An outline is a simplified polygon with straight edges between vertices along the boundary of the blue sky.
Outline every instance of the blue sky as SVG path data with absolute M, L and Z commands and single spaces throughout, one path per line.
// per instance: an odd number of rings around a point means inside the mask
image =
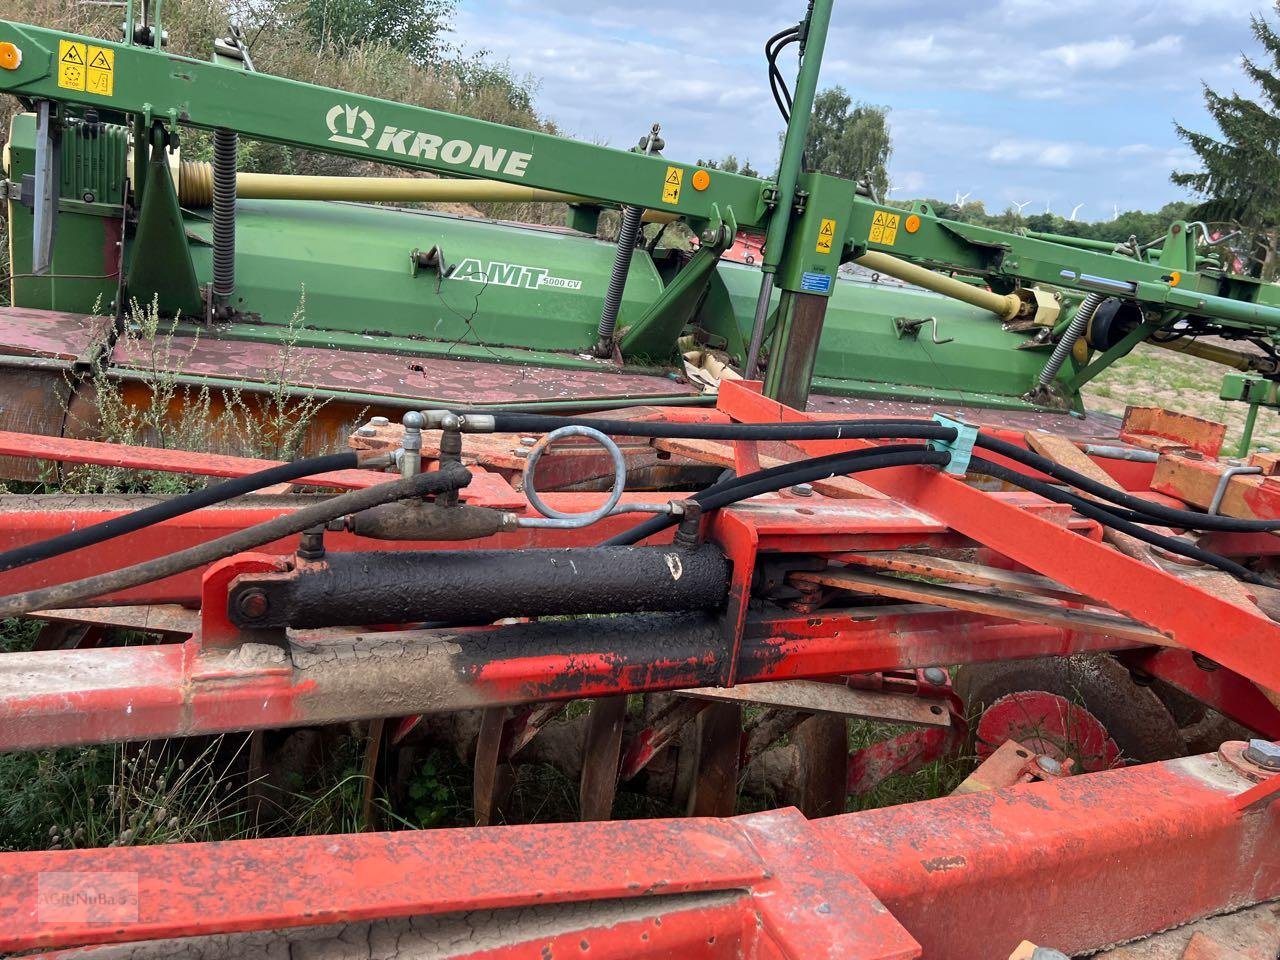
M 1210 129 L 1200 96 L 1202 80 L 1218 90 L 1246 89 L 1239 64 L 1241 52 L 1256 53 L 1247 18 L 1268 4 L 1259 0 L 838 0 L 820 86 L 843 85 L 855 98 L 887 106 L 894 139 L 890 176 L 896 198 L 928 196 L 951 200 L 966 192 L 995 211 L 1027 200 L 1026 214 L 1050 209 L 1066 217 L 1080 203 L 1079 219 L 1109 219 L 1115 209 L 1153 209 L 1184 194 L 1168 180 L 1170 170 L 1194 165 L 1172 124 Z M 539 78 L 538 109 L 576 138 L 626 147 L 634 143 L 655 120 L 662 122 L 667 156 L 687 161 L 731 153 L 771 170 L 781 123 L 768 91 L 761 48 L 764 39 L 802 16 L 804 0 L 722 2 L 526 0 L 462 0 L 455 20 L 458 41 L 464 49 L 486 49 L 517 71 Z

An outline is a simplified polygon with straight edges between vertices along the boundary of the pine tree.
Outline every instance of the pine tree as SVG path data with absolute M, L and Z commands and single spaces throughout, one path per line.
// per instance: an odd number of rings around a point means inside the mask
M 1191 214 L 1202 220 L 1223 223 L 1241 231 L 1248 253 L 1248 272 L 1271 282 L 1280 270 L 1280 58 L 1280 35 L 1263 17 L 1251 17 L 1253 35 L 1262 44 L 1265 54 L 1260 60 L 1242 58 L 1245 75 L 1261 90 L 1261 97 L 1244 96 L 1234 91 L 1227 97 L 1205 86 L 1205 105 L 1218 127 L 1217 136 L 1191 131 L 1178 124 L 1177 131 L 1201 160 L 1202 171 L 1172 174 L 1173 182 L 1191 189 L 1207 199 Z

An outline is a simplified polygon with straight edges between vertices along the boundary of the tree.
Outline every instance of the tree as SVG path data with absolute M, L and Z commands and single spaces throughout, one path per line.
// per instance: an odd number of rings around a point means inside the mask
M 892 149 L 885 108 L 853 101 L 843 87 L 836 86 L 820 92 L 815 98 L 812 118 L 806 142 L 806 158 L 809 169 L 856 180 L 867 179 L 876 197 L 884 199 L 889 187 L 887 168 Z
M 303 18 L 306 29 L 319 41 L 346 48 L 368 43 L 385 45 L 401 51 L 413 61 L 422 66 L 438 65 L 455 49 L 445 39 L 450 30 L 450 22 L 458 0 L 306 0 Z
M 749 177 L 760 177 L 760 173 L 750 165 L 749 159 L 740 163 L 734 154 L 728 154 L 722 161 L 697 159 L 697 165 L 710 169 L 717 169 L 729 173 L 735 173 Z
M 1176 124 L 1177 132 L 1198 156 L 1203 169 L 1193 172 L 1174 172 L 1172 180 L 1208 199 L 1193 211 L 1198 219 L 1223 223 L 1240 230 L 1249 249 L 1249 272 L 1269 282 L 1280 272 L 1280 94 L 1280 35 L 1263 17 L 1251 17 L 1253 36 L 1262 44 L 1265 54 L 1261 62 L 1245 57 L 1243 63 L 1245 74 L 1261 92 L 1261 97 L 1247 97 L 1233 91 L 1228 97 L 1205 86 L 1205 105 L 1219 129 L 1217 135 L 1198 133 Z

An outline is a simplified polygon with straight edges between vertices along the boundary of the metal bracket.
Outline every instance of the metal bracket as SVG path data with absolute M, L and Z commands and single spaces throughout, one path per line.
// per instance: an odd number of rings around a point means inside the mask
M 955 441 L 932 440 L 928 441 L 929 449 L 940 450 L 951 453 L 951 459 L 944 469 L 947 474 L 964 475 L 967 471 L 973 451 L 975 441 L 979 432 L 979 428 L 935 413 L 932 419 L 939 424 L 956 429 L 957 435 Z
M 436 275 L 436 294 L 440 293 L 442 281 L 450 277 L 456 269 L 457 264 L 449 264 L 442 247 L 437 244 L 424 251 L 416 248 L 410 252 L 411 276 L 417 277 L 422 270 L 433 270 Z
M 31 273 L 36 276 L 47 276 L 51 266 L 58 210 L 58 198 L 60 183 L 60 134 L 56 107 L 50 100 L 40 100 L 37 106 L 37 135 L 32 196 L 33 226 Z
M 931 328 L 931 339 L 935 346 L 953 342 L 954 338 L 946 338 L 940 339 L 938 335 L 938 321 L 936 317 L 930 317 L 919 319 L 909 319 L 899 317 L 893 321 L 899 339 L 918 339 L 920 330 L 924 326 L 928 324 Z

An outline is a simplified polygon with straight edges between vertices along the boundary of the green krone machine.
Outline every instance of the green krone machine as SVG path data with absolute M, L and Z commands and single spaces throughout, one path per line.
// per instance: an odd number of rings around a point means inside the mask
M 560 410 L 711 403 L 720 377 L 760 379 L 767 395 L 794 406 L 851 413 L 938 404 L 1056 420 L 1083 414 L 1080 387 L 1143 340 L 1191 352 L 1262 378 L 1276 377 L 1280 288 L 1229 272 L 1233 258 L 1198 223 L 1171 223 L 1163 242 L 1139 248 L 1050 235 L 1005 233 L 941 218 L 927 206 L 880 203 L 864 186 L 803 169 L 803 149 L 831 13 L 832 0 L 816 0 L 786 38 L 802 51 L 775 179 L 758 179 L 668 160 L 656 124 L 634 151 L 618 150 L 259 74 L 237 31 L 215 41 L 210 62 L 173 57 L 152 45 L 164 33 L 159 0 L 140 13 L 128 4 L 124 42 L 82 37 L 0 20 L 0 91 L 19 98 L 0 181 L 10 231 L 10 307 L 0 309 L 0 380 L 30 394 L 38 380 L 74 409 L 78 379 L 94 367 L 139 388 L 157 357 L 129 331 L 139 309 L 159 313 L 168 337 L 162 359 L 177 379 L 253 394 L 280 372 L 275 359 L 284 343 L 300 364 L 287 377 L 295 393 L 334 400 L 314 442 L 327 444 L 353 410 L 391 413 L 437 405 Z M 236 169 L 240 136 L 392 165 L 434 178 L 296 177 L 251 174 Z M 404 204 L 438 201 L 555 200 L 568 204 L 565 225 L 539 227 L 426 212 Z M 698 240 L 691 252 L 645 243 L 642 224 L 683 222 Z M 9 403 L 0 424 L 57 433 L 67 426 L 62 413 L 16 413 Z M 192 129 L 212 132 L 212 162 L 183 160 L 180 148 Z M 596 238 L 601 211 L 617 210 L 621 226 L 614 241 Z

